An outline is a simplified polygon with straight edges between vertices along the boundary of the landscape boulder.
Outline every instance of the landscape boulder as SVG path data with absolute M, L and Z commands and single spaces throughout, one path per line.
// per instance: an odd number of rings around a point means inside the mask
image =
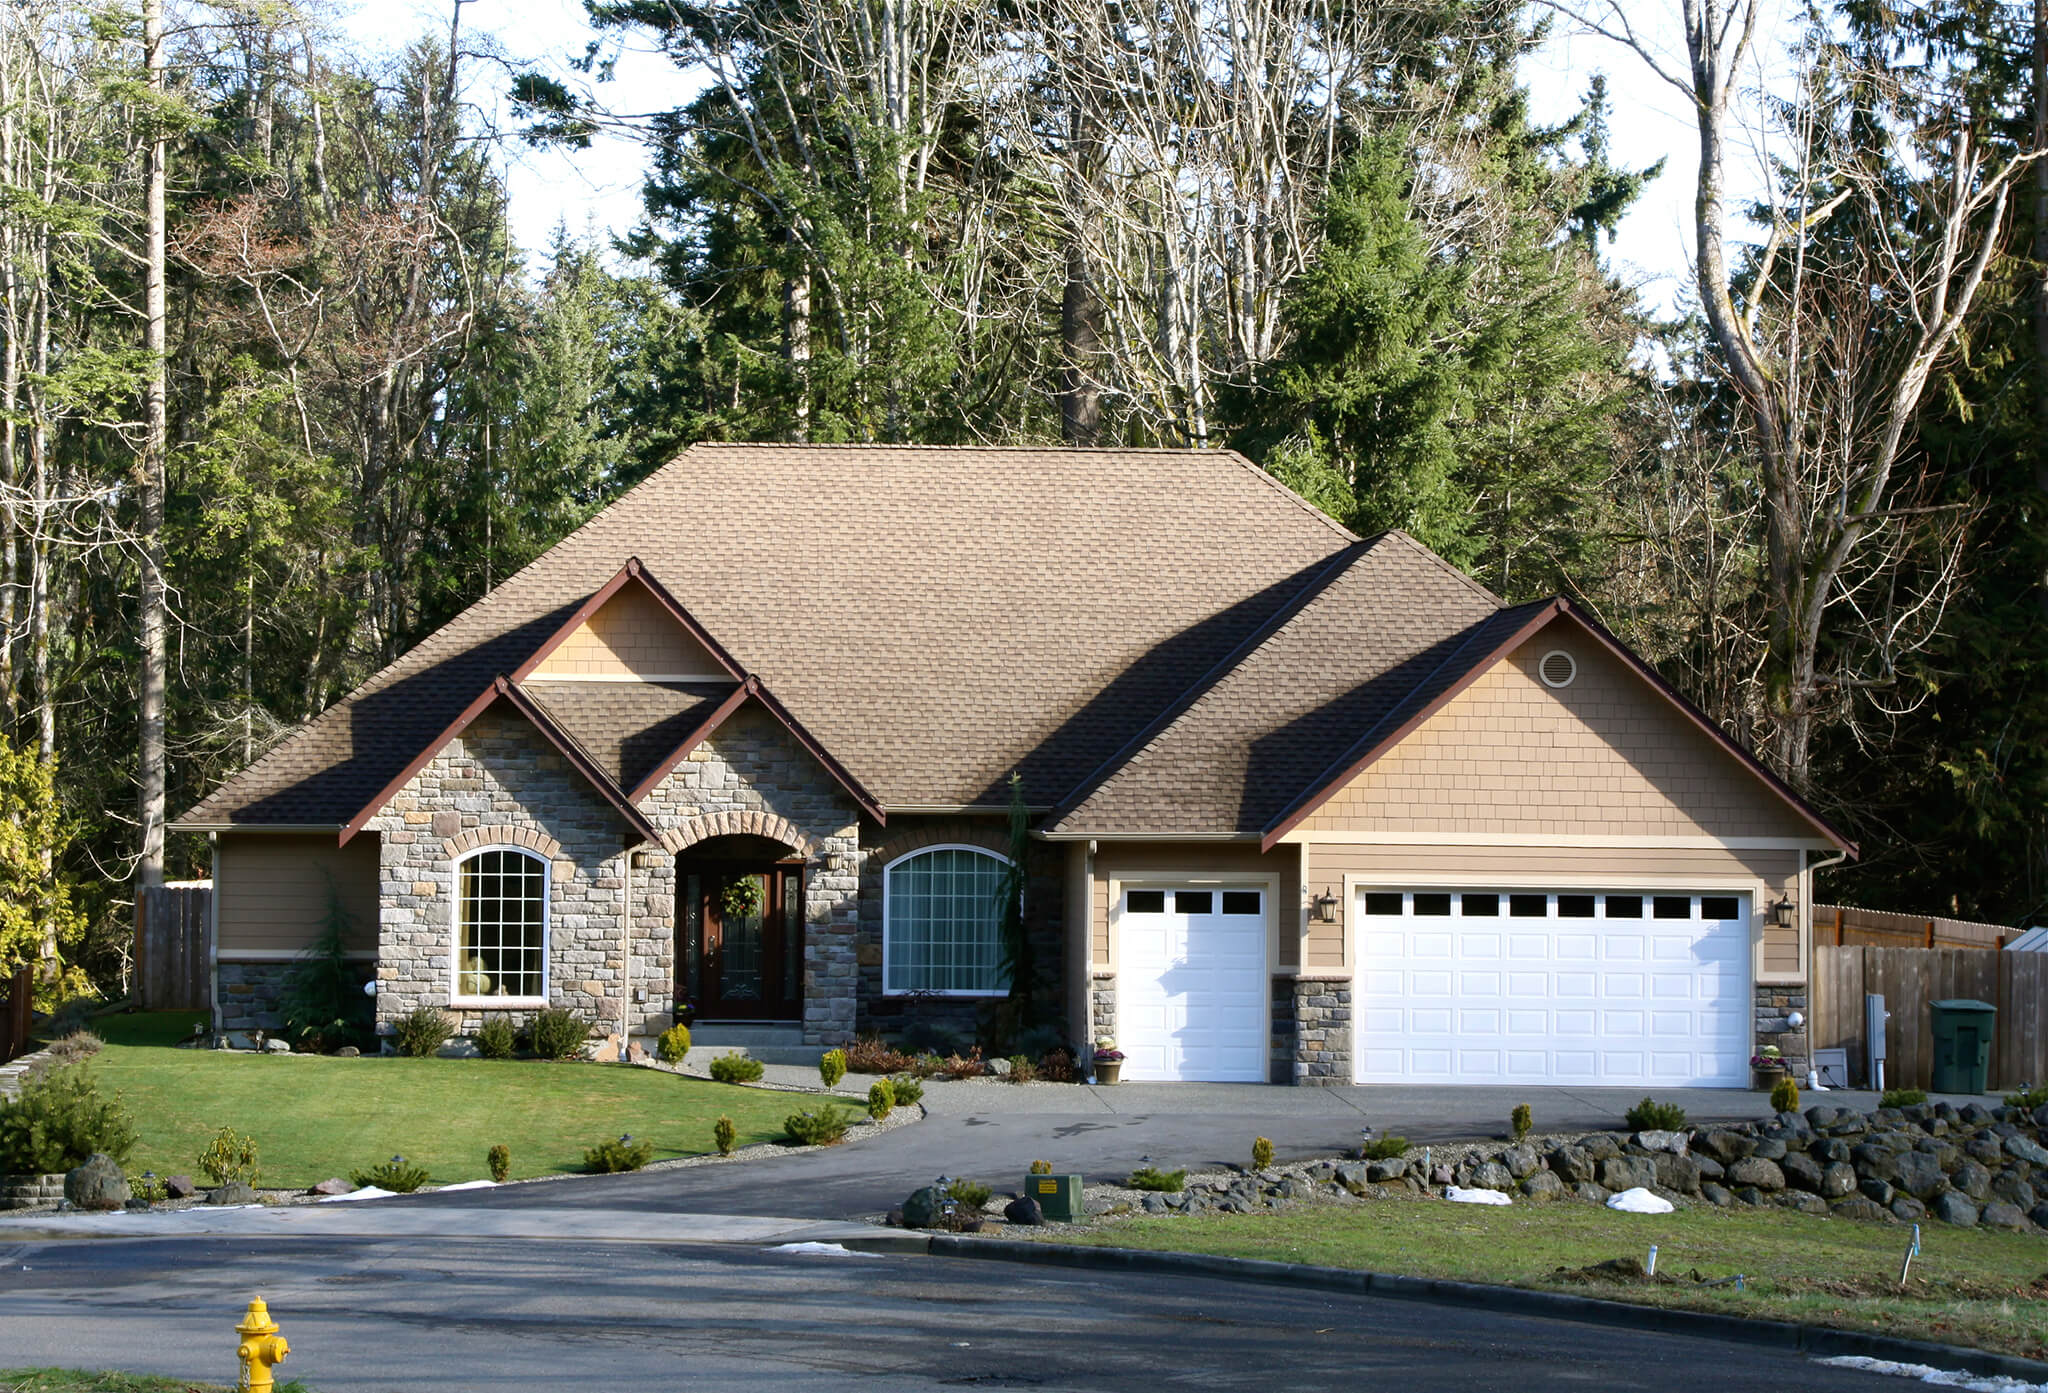
M 1753 1154 L 1756 1148 L 1756 1140 L 1725 1129 L 1716 1129 L 1696 1138 L 1693 1149 L 1712 1157 L 1726 1167 Z
M 244 1181 L 229 1181 L 213 1189 L 207 1196 L 207 1203 L 216 1206 L 257 1204 L 259 1198 L 254 1188 Z
M 1830 1163 L 1824 1167 L 1819 1192 L 1823 1197 L 1832 1200 L 1848 1196 L 1856 1190 L 1858 1181 L 1855 1169 L 1844 1160 Z
M 1789 1154 L 1778 1163 L 1788 1186 L 1800 1190 L 1815 1193 L 1820 1191 L 1823 1180 L 1823 1171 L 1819 1164 L 1804 1154 Z
M 2005 1152 L 2015 1159 L 2037 1167 L 2048 1167 L 2048 1149 L 2022 1135 L 2015 1135 L 2005 1139 L 2003 1145 Z M 2047 1130 L 2048 1124 L 2040 1124 Z M 2048 1111 L 2048 1106 L 2044 1106 L 2043 1111 Z
M 1535 1149 L 1518 1144 L 1504 1150 L 1500 1158 L 1501 1162 L 1515 1179 L 1519 1181 L 1528 1177 L 1538 1170 L 1541 1164 Z
M 1701 1187 L 1701 1197 L 1717 1207 L 1729 1207 L 1733 1202 L 1732 1192 L 1718 1183 L 1704 1182 Z
M 1789 1149 L 1785 1141 L 1781 1138 L 1767 1137 L 1758 1140 L 1750 1154 L 1753 1157 L 1774 1162 L 1781 1161 L 1787 1156 Z
M 1981 1165 L 1973 1160 L 1965 1159 L 1955 1168 L 1950 1177 L 1953 1187 L 1981 1205 L 1990 1197 L 1992 1175 Z
M 1397 1157 L 1371 1162 L 1365 1168 L 1367 1182 L 1373 1183 L 1383 1183 L 1404 1178 L 1410 1166 L 1406 1159 Z
M 2030 1211 L 2040 1197 L 2035 1187 L 2016 1170 L 2007 1170 L 1994 1177 L 1991 1186 L 1991 1193 L 1994 1197 L 2012 1204 L 2024 1211 Z
M 1610 1192 L 1619 1192 L 1637 1188 L 1649 1188 L 1656 1183 L 1656 1166 L 1648 1158 L 1617 1155 L 1599 1161 L 1596 1171 L 1596 1178 L 1599 1184 Z
M 317 1183 L 309 1189 L 307 1193 L 316 1196 L 333 1196 L 351 1193 L 355 1187 L 348 1182 L 339 1178 L 329 1178 Z
M 1889 1206 L 1891 1212 L 1901 1222 L 1918 1222 L 1926 1217 L 1927 1207 L 1922 1202 L 1907 1194 L 1896 1194 Z
M 1745 1157 L 1730 1164 L 1727 1169 L 1727 1181 L 1735 1187 L 1750 1187 L 1762 1191 L 1778 1191 L 1784 1189 L 1786 1184 L 1785 1173 L 1775 1161 L 1753 1157 Z
M 1682 1156 L 1687 1154 L 1689 1147 L 1688 1133 L 1680 1131 L 1647 1130 L 1636 1133 L 1633 1138 L 1634 1144 L 1645 1151 L 1654 1153 L 1661 1152 Z
M 2025 1212 L 2011 1203 L 2000 1200 L 1994 1200 L 1983 1208 L 1979 1220 L 1984 1227 L 2015 1231 L 2029 1231 L 2032 1227 Z
M 1552 1170 L 1540 1168 L 1521 1181 L 1519 1188 L 1524 1195 L 1534 1200 L 1550 1200 L 1562 1198 L 1567 1192 L 1566 1183 Z
M 1603 1133 L 1594 1133 L 1580 1139 L 1577 1145 L 1596 1163 L 1601 1160 L 1622 1154 L 1622 1147 L 1619 1140 L 1611 1134 Z
M 1973 1227 L 1977 1225 L 1979 1217 L 1978 1207 L 1959 1191 L 1947 1190 L 1934 1199 L 1931 1210 L 1935 1217 L 1949 1224 L 1964 1227 Z
M 1005 1206 L 1004 1213 L 1005 1218 L 1010 1224 L 1028 1226 L 1040 1226 L 1046 1222 L 1041 1208 L 1035 1199 L 1027 1195 L 1018 1195 Z
M 1555 1148 L 1545 1157 L 1549 1168 L 1565 1182 L 1574 1184 L 1592 1180 L 1594 1172 L 1594 1162 L 1580 1146 L 1567 1144 Z
M 131 1189 L 119 1165 L 104 1153 L 95 1152 L 82 1164 L 65 1174 L 63 1187 L 65 1199 L 80 1210 L 112 1210 L 122 1208 L 131 1197 Z
M 1893 1217 L 1887 1208 L 1860 1194 L 1838 1201 L 1832 1205 L 1831 1212 L 1840 1217 L 1878 1222 L 1891 1222 Z
M 169 1176 L 164 1183 L 167 1197 L 173 1199 L 189 1199 L 197 1194 L 196 1184 L 189 1175 L 180 1174 Z
M 1890 1206 L 1895 1196 L 1894 1186 L 1888 1181 L 1871 1177 L 1866 1177 L 1858 1181 L 1857 1188 L 1862 1196 L 1881 1206 Z
M 1689 1156 L 1660 1152 L 1653 1160 L 1657 1186 L 1665 1190 L 1688 1195 L 1698 1193 L 1702 1178 L 1701 1169 L 1697 1161 Z
M 1498 1161 L 1487 1160 L 1474 1167 L 1471 1174 L 1470 1187 L 1503 1192 L 1511 1191 L 1515 1186 L 1515 1178 L 1507 1167 Z
M 1949 1181 L 1934 1156 L 1924 1152 L 1914 1151 L 1897 1157 L 1895 1182 L 1899 1189 L 1924 1202 L 1930 1201 L 1949 1188 Z

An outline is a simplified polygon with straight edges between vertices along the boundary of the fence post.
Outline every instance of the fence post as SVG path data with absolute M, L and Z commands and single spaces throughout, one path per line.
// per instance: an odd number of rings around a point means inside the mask
M 1843 945 L 1844 939 L 1844 908 L 1838 905 L 1835 909 L 1834 923 L 1835 939 L 1834 937 L 1835 946 L 1839 947 Z
M 1924 947 L 1931 949 L 1935 947 L 1936 926 L 1935 921 L 1930 920 L 1926 923 Z

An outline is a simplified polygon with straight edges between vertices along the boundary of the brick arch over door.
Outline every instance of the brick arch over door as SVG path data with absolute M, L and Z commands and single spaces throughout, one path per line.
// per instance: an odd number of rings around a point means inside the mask
M 445 840 L 444 847 L 450 860 L 455 860 L 469 852 L 485 846 L 515 846 L 525 848 L 550 861 L 561 859 L 560 842 L 538 829 L 522 826 L 473 827 Z
M 774 840 L 792 848 L 806 861 L 818 859 L 817 843 L 786 817 L 760 810 L 748 809 L 705 815 L 689 819 L 662 834 L 662 847 L 673 855 L 703 841 L 722 836 L 757 836 Z

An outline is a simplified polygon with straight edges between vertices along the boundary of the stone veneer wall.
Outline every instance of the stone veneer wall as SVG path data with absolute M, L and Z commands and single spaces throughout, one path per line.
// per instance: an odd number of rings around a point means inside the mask
M 221 961 L 216 964 L 217 999 L 217 1030 L 238 1033 L 259 1029 L 274 1031 L 281 1028 L 283 1023 L 277 1009 L 284 978 L 292 966 L 290 962 L 251 962 Z
M 1766 1045 L 1776 1045 L 1788 1062 L 1788 1069 L 1795 1080 L 1803 1089 L 1810 1066 L 1808 1028 L 1811 1021 L 1810 999 L 1806 985 L 1758 984 L 1754 988 L 1755 1047 L 1759 1050 Z M 1787 1018 L 1793 1011 L 1799 1012 L 1807 1023 L 1794 1031 Z
M 1090 978 L 1090 1038 L 1082 1044 L 1092 1050 L 1094 1040 L 1114 1039 L 1116 1030 L 1117 993 L 1115 975 L 1110 973 L 1097 973 Z
M 1347 1084 L 1353 1079 L 1353 1043 L 1352 984 L 1347 980 L 1320 980 L 1299 977 L 1292 982 L 1292 1014 L 1295 1040 L 1289 1082 L 1321 1086 Z

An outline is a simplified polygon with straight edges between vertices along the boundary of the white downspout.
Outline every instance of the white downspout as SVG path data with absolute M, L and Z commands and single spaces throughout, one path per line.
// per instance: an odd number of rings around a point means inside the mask
M 623 855 L 622 878 L 622 930 L 621 995 L 619 1015 L 620 1031 L 618 1063 L 629 1063 L 632 977 L 631 966 L 633 909 L 632 900 L 633 879 L 632 874 L 634 858 L 641 842 L 627 847 Z

